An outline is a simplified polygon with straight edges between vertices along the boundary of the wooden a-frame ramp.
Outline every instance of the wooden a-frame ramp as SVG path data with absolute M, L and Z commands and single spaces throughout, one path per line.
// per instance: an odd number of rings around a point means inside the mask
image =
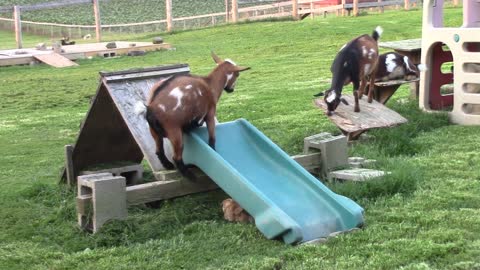
M 121 162 L 128 162 L 140 164 L 145 157 L 153 172 L 159 171 L 163 168 L 155 153 L 155 143 L 150 133 L 145 117 L 134 112 L 135 106 L 139 101 L 145 104 L 150 90 L 155 83 L 172 75 L 189 74 L 190 70 L 188 64 L 176 64 L 178 65 L 161 66 L 152 68 L 138 69 L 115 72 L 100 72 L 100 82 L 95 96 L 85 118 L 74 146 L 67 155 L 66 168 L 63 174 L 68 183 L 74 185 L 79 172 L 91 166 L 102 164 L 110 164 Z
M 406 119 L 396 112 L 388 108 L 381 103 L 375 100 L 370 103 L 367 102 L 367 97 L 365 96 L 359 100 L 360 112 L 354 112 L 354 106 L 355 102 L 352 94 L 345 94 L 341 96 L 350 104 L 346 106 L 342 103 L 338 106 L 333 115 L 328 117 L 333 123 L 339 127 L 342 132 L 346 135 L 349 141 L 357 139 L 362 133 L 370 129 L 377 128 L 382 128 L 395 126 L 407 122 L 407 119 Z M 325 111 L 328 110 L 323 98 L 319 98 L 314 101 L 315 105 Z M 388 99 L 388 98 L 384 99 L 385 103 Z M 388 94 L 391 96 L 393 92 Z

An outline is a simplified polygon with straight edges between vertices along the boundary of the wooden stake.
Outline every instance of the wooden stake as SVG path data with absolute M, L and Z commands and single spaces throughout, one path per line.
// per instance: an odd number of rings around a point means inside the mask
M 19 49 L 23 48 L 22 43 L 22 37 L 21 18 L 21 13 L 20 6 L 14 6 L 14 12 L 13 14 L 14 18 L 15 36 L 17 47 Z
M 409 0 L 404 0 L 404 8 L 405 10 L 409 10 L 410 3 Z
M 342 0 L 342 10 L 341 14 L 342 12 L 342 16 L 343 18 L 346 14 L 346 7 L 345 9 L 346 0 Z
M 173 28 L 173 24 L 172 7 L 172 0 L 166 0 L 166 9 L 167 27 L 167 32 L 171 32 Z
M 100 15 L 99 0 L 93 0 L 94 13 L 96 30 L 96 38 L 97 42 L 101 42 L 101 24 Z

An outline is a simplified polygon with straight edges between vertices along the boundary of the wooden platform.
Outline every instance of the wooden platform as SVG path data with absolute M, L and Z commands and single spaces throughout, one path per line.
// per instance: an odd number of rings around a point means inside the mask
M 352 94 L 346 94 L 341 96 L 351 105 L 346 106 L 342 102 L 337 108 L 335 112 L 332 116 L 328 116 L 331 121 L 337 125 L 348 138 L 348 140 L 355 140 L 364 132 L 370 129 L 377 128 L 382 128 L 395 126 L 407 122 L 407 120 L 399 114 L 380 103 L 374 100 L 372 103 L 368 103 L 365 95 L 359 102 L 361 112 L 355 113 L 354 110 L 354 98 Z M 327 107 L 322 97 L 314 101 L 315 105 L 327 112 Z
M 57 53 L 52 52 L 49 54 L 45 54 L 33 55 L 36 59 L 47 64 L 58 68 L 65 67 L 74 66 L 78 66 L 78 64 L 63 56 Z
M 96 56 L 109 57 L 126 54 L 132 51 L 152 51 L 168 49 L 172 47 L 171 45 L 166 43 L 160 44 L 154 44 L 150 42 L 135 42 L 115 41 L 117 48 L 111 49 L 105 48 L 108 42 L 98 43 L 93 43 L 73 45 L 62 46 L 63 51 L 61 55 L 69 60 L 73 60 Z M 34 48 L 4 50 L 0 50 L 0 66 L 22 65 L 26 65 L 36 61 L 36 56 L 50 54 L 52 53 L 52 48 L 47 46 L 47 50 L 38 50 Z

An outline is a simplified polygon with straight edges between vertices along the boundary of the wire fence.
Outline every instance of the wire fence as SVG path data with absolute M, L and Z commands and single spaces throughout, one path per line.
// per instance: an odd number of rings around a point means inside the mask
M 293 15 L 293 1 L 288 0 L 142 0 L 98 0 L 101 17 L 101 32 L 106 34 L 113 33 L 142 33 L 172 31 L 209 27 L 230 22 L 276 18 L 287 18 Z M 53 2 L 39 3 L 39 0 L 23 0 L 32 4 L 20 6 L 21 14 L 21 32 L 57 38 L 66 37 L 77 38 L 94 36 L 96 28 L 92 0 L 65 0 Z M 298 0 L 298 13 L 302 18 L 310 14 L 332 12 L 337 12 L 341 9 L 345 10 L 353 5 L 345 1 L 341 4 L 330 7 L 319 7 L 320 4 L 333 2 L 330 0 Z M 12 6 L 0 6 L 0 29 L 7 30 L 15 29 L 15 22 Z M 403 1 L 413 2 L 416 0 L 360 0 L 360 4 L 365 1 L 371 1 L 367 6 L 370 8 L 381 2 L 383 7 L 391 3 L 397 5 Z M 171 18 L 169 22 L 168 10 L 166 2 L 171 2 Z M 337 0 L 340 4 L 343 0 Z

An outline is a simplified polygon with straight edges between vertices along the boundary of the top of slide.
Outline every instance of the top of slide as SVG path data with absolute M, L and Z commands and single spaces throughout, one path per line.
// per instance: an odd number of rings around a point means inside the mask
M 282 238 L 288 244 L 300 243 L 328 237 L 332 233 L 350 230 L 363 225 L 363 209 L 353 201 L 345 197 L 335 194 L 292 159 L 282 150 L 251 124 L 243 119 L 216 125 L 216 152 L 209 147 L 207 129 L 202 127 L 184 136 L 184 150 L 183 155 L 185 163 L 196 165 L 212 179 L 250 214 L 252 215 L 259 230 L 269 239 Z

